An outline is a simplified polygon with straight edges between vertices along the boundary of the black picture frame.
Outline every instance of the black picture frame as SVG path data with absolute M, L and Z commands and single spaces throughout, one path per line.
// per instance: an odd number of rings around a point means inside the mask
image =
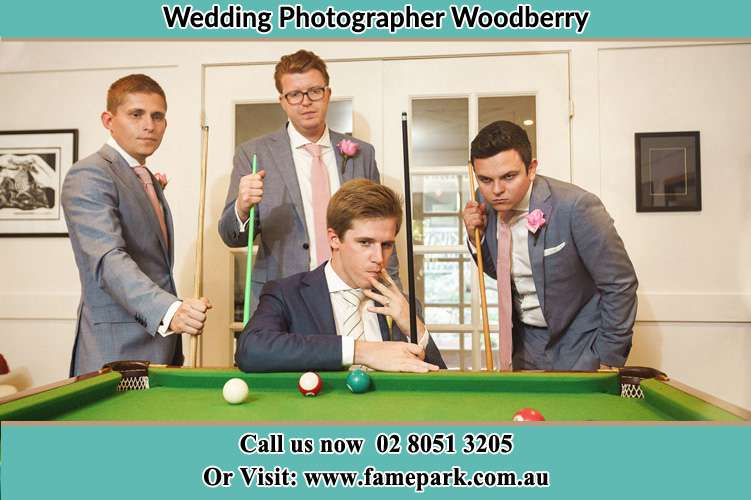
M 655 132 L 635 134 L 635 176 L 636 212 L 679 212 L 702 211 L 701 193 L 700 131 L 684 131 L 682 132 Z
M 22 130 L 0 131 L 0 237 L 67 237 L 68 233 L 63 213 L 60 197 L 64 178 L 70 168 L 78 159 L 78 129 L 50 129 L 48 130 Z

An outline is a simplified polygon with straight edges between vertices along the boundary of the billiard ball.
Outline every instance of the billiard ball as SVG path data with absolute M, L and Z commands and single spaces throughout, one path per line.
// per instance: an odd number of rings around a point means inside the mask
M 354 393 L 362 393 L 367 392 L 370 386 L 371 382 L 370 376 L 362 370 L 356 369 L 349 373 L 346 379 L 346 384 L 350 391 Z
M 320 376 L 314 372 L 305 372 L 300 378 L 298 384 L 298 391 L 305 396 L 317 396 L 322 387 L 322 381 Z
M 534 409 L 530 408 L 523 408 L 514 415 L 512 420 L 520 422 L 523 421 L 544 421 L 545 419 L 543 415 L 538 411 Z
M 243 380 L 239 378 L 232 378 L 225 383 L 223 389 L 223 397 L 229 404 L 239 404 L 245 401 L 249 392 L 248 384 Z

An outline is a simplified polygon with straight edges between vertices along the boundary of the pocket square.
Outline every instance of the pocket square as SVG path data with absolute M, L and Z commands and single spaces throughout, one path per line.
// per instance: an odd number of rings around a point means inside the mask
M 544 249 L 544 253 L 543 251 L 545 257 L 555 254 L 562 250 L 565 247 L 566 243 L 565 241 L 554 247 L 546 249 Z

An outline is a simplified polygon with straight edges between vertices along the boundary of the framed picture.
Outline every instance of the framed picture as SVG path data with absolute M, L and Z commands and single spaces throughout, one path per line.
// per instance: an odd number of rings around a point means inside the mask
M 635 133 L 636 183 L 636 212 L 689 211 L 701 211 L 700 140 L 700 133 L 696 131 L 683 132 Z
M 0 131 L 0 237 L 36 236 L 41 237 L 60 236 L 64 237 L 68 235 L 60 199 L 63 180 L 68 171 L 78 158 L 78 130 L 72 129 L 59 130 L 7 131 Z

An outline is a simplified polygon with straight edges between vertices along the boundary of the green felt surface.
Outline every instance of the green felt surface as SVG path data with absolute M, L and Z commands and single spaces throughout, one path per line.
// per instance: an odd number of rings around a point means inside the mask
M 733 415 L 658 381 L 648 381 L 643 385 L 647 396 L 644 400 L 620 398 L 617 373 L 512 373 L 502 374 L 442 372 L 423 375 L 407 374 L 371 373 L 374 389 L 364 394 L 353 394 L 345 387 L 346 372 L 321 372 L 324 386 L 318 397 L 303 397 L 297 390 L 298 373 L 246 374 L 232 370 L 150 368 L 150 389 L 142 391 L 114 392 L 120 375 L 107 374 L 32 396 L 0 406 L 0 420 L 106 420 L 139 421 L 375 422 L 481 422 L 510 421 L 515 412 L 524 407 L 536 408 L 549 421 L 591 421 L 739 420 Z M 221 387 L 231 377 L 241 377 L 251 386 L 249 399 L 241 405 L 231 405 L 223 401 Z

